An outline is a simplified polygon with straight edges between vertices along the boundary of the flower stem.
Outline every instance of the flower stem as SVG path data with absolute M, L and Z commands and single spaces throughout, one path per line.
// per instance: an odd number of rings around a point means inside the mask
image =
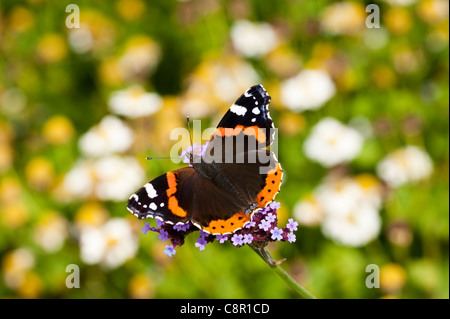
M 249 245 L 282 279 L 297 293 L 304 299 L 317 299 L 316 297 L 303 287 L 294 280 L 280 265 L 284 260 L 279 261 L 275 261 L 272 257 L 265 246 L 261 247 L 250 244 Z

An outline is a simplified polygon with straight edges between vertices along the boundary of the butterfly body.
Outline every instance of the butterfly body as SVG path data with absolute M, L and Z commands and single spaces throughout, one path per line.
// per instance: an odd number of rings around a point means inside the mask
M 275 156 L 267 147 L 274 141 L 274 126 L 268 110 L 270 97 L 261 85 L 256 85 L 247 90 L 230 108 L 221 120 L 209 142 L 204 155 L 200 157 L 190 153 L 190 166 L 171 171 L 156 178 L 145 185 L 129 198 L 127 209 L 139 218 L 153 217 L 171 224 L 181 224 L 190 221 L 203 231 L 213 234 L 225 234 L 232 233 L 241 228 L 250 221 L 254 211 L 265 206 L 272 201 L 279 190 L 282 180 L 282 169 Z

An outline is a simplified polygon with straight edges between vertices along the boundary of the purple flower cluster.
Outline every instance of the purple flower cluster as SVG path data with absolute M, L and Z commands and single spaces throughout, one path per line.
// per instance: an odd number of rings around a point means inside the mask
M 216 240 L 221 244 L 230 241 L 235 247 L 241 247 L 248 243 L 257 246 L 264 246 L 269 242 L 279 241 L 292 243 L 296 241 L 296 236 L 294 233 L 298 228 L 298 223 L 291 218 L 288 221 L 287 225 L 283 228 L 278 228 L 277 210 L 281 205 L 277 202 L 272 202 L 265 208 L 254 213 L 251 221 L 242 228 L 232 234 L 222 235 L 214 235 L 201 231 L 195 245 L 200 251 L 204 250 L 207 244 Z M 176 253 L 175 247 L 183 245 L 186 235 L 199 229 L 190 222 L 173 225 L 156 219 L 157 227 L 151 227 L 147 221 L 142 231 L 146 234 L 148 231 L 159 232 L 158 238 L 162 241 L 166 241 L 170 239 L 172 245 L 167 245 L 164 253 L 171 258 Z
M 142 231 L 145 235 L 149 231 L 159 233 L 158 238 L 164 242 L 170 239 L 172 246 L 173 250 L 177 246 L 183 246 L 186 235 L 194 231 L 198 231 L 198 228 L 194 226 L 190 221 L 184 224 L 175 224 L 175 225 L 167 223 L 156 218 L 156 227 L 151 227 L 147 221 L 144 226 Z
M 265 208 L 254 213 L 252 217 L 252 221 L 246 224 L 245 227 L 232 234 L 226 235 L 221 235 L 220 239 L 226 236 L 231 241 L 234 246 L 239 247 L 243 246 L 245 244 L 251 244 L 259 246 L 263 246 L 272 241 L 283 241 L 295 242 L 296 238 L 294 231 L 297 231 L 298 222 L 294 221 L 292 218 L 288 220 L 288 224 L 283 228 L 278 228 L 277 210 L 281 205 L 277 202 L 272 202 Z

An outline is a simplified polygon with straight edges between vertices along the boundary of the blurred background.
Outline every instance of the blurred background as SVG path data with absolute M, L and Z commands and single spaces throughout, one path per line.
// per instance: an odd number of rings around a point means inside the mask
M 238 249 L 230 244 L 213 243 L 200 252 L 194 245 L 197 236 L 193 233 L 172 259 L 163 254 L 164 246 L 154 233 L 142 234 L 144 224 L 126 210 L 127 198 L 149 180 L 180 166 L 165 160 L 144 161 L 146 156 L 167 156 L 175 141 L 169 140 L 172 129 L 185 126 L 186 115 L 202 121 L 202 129 L 215 126 L 231 104 L 250 86 L 261 82 L 272 97 L 270 112 L 278 130 L 279 158 L 286 175 L 278 197 L 280 225 L 292 217 L 300 223 L 296 243 L 278 243 L 268 247 L 276 259 L 288 258 L 282 267 L 319 298 L 449 298 L 449 150 L 448 137 L 449 111 L 449 2 L 444 0 L 326 1 L 153 0 L 75 1 L 79 9 L 79 28 L 75 28 L 77 10 L 69 7 L 70 1 L 1 0 L 0 13 L 0 298 L 293 298 L 297 297 L 248 246 Z M 79 265 L 81 287 L 70 289 L 65 286 L 68 264 Z M 367 265 L 378 266 L 380 287 L 366 288 Z M 372 3 L 379 7 L 379 26 L 377 20 L 365 6 Z

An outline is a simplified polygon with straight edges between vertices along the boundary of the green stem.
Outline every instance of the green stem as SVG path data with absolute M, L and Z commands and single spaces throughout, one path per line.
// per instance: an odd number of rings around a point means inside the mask
M 248 245 L 270 266 L 290 287 L 304 299 L 317 299 L 316 297 L 303 287 L 294 280 L 280 265 L 284 260 L 279 261 L 275 261 L 267 250 L 265 246 L 261 247 L 250 244 Z

